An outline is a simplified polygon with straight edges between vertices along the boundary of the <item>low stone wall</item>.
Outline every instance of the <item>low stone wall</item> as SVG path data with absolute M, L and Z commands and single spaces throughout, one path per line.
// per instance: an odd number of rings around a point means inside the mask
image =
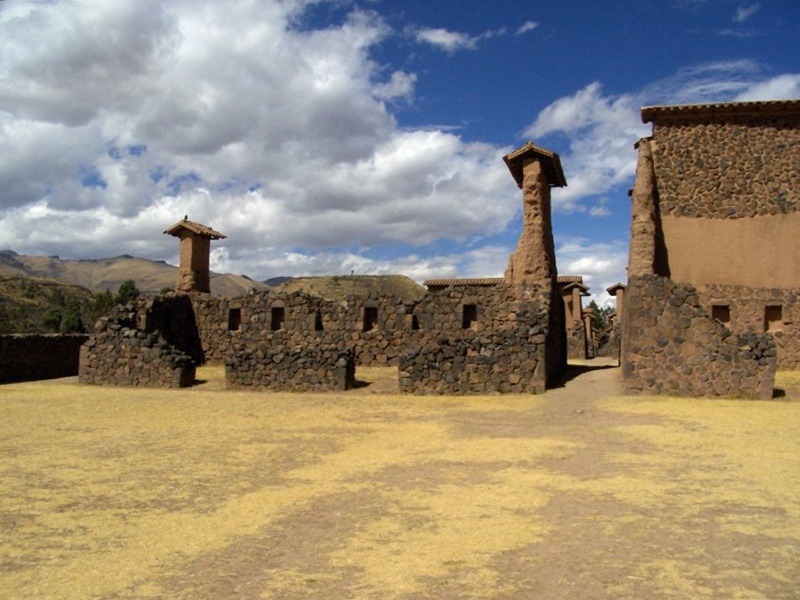
M 339 346 L 279 347 L 262 344 L 256 347 L 242 347 L 225 360 L 226 382 L 228 389 L 265 389 L 275 391 L 307 392 L 344 391 L 355 386 L 355 359 L 353 350 L 342 350 Z
M 450 337 L 442 336 L 436 343 L 407 351 L 400 357 L 399 374 L 400 391 L 406 393 L 455 395 L 493 393 L 542 393 L 545 389 L 545 334 L 543 329 L 532 331 L 522 328 L 518 331 L 480 336 Z
M 176 388 L 190 386 L 195 378 L 197 359 L 202 356 L 199 340 L 190 325 L 193 321 L 191 301 L 184 295 L 169 295 L 147 298 L 140 298 L 134 303 L 113 309 L 109 316 L 99 320 L 95 327 L 95 332 L 81 348 L 79 377 L 82 383 L 141 387 L 159 387 Z
M 78 375 L 80 347 L 88 339 L 88 335 L 82 334 L 70 335 L 48 334 L 14 334 L 0 336 L 0 383 L 38 380 L 73 376 Z
M 727 316 L 729 320 L 725 325 L 734 333 L 754 332 L 758 333 L 767 332 L 773 336 L 777 350 L 777 368 L 783 370 L 800 370 L 800 289 L 753 288 L 742 286 L 720 285 L 697 287 L 701 303 L 709 313 L 713 313 L 715 307 L 727 306 Z M 778 314 L 775 321 L 768 322 L 767 307 L 775 307 Z
M 688 284 L 678 284 L 667 278 L 652 275 L 630 277 L 626 298 L 624 328 L 625 341 L 622 360 L 624 386 L 627 393 L 764 399 L 772 397 L 776 364 L 776 348 L 771 335 L 751 333 L 734 334 L 719 322 L 712 319 L 708 311 L 702 306 L 696 289 Z

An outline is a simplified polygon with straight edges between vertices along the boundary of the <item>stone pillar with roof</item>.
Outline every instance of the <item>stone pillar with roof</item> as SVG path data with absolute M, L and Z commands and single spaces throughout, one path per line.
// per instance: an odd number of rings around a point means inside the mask
M 517 184 L 523 192 L 523 228 L 515 251 L 509 258 L 509 262 L 505 274 L 506 281 L 516 287 L 523 284 L 554 282 L 557 273 L 554 244 L 551 222 L 551 209 L 550 188 L 567 186 L 558 154 L 536 146 L 530 142 L 515 151 L 505 156 L 504 160 Z
M 210 240 L 225 239 L 224 235 L 205 225 L 191 221 L 185 218 L 163 232 L 180 238 L 180 263 L 176 287 L 176 292 L 193 292 L 210 293 Z

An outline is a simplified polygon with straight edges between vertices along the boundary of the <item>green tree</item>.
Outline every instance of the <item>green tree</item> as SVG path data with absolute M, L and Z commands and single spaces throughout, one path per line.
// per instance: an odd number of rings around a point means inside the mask
M 84 330 L 81 314 L 81 302 L 77 297 L 73 297 L 68 300 L 62 313 L 60 323 L 58 329 L 59 333 L 65 334 L 72 333 L 82 333 Z
M 140 292 L 131 278 L 127 280 L 123 281 L 118 290 L 115 300 L 116 304 L 124 305 L 132 301 L 139 296 Z
M 106 289 L 102 292 L 96 295 L 93 300 L 91 305 L 90 314 L 93 323 L 97 321 L 100 317 L 107 315 L 111 310 L 115 304 L 114 297 L 110 291 Z
M 63 314 L 62 306 L 53 306 L 47 310 L 42 317 L 42 324 L 46 329 L 47 331 L 52 333 L 59 332 Z

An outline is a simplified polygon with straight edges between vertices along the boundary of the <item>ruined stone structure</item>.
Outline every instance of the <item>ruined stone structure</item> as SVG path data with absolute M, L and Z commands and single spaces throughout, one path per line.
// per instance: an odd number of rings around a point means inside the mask
M 0 383 L 28 381 L 74 376 L 78 374 L 80 347 L 90 337 L 85 334 L 13 334 L 0 336 Z
M 800 100 L 772 102 L 749 102 L 685 106 L 648 107 L 641 110 L 643 122 L 653 122 L 653 136 L 640 141 L 635 185 L 632 194 L 632 220 L 628 286 L 622 318 L 623 341 L 622 358 L 624 379 L 629 390 L 753 397 L 767 397 L 772 393 L 763 373 L 776 368 L 796 368 L 800 363 L 799 333 L 800 246 Z M 683 357 L 683 389 L 652 382 L 667 381 L 676 365 L 650 356 L 654 348 Z M 743 354 L 736 360 L 730 352 L 730 339 L 740 341 Z M 701 368 L 694 355 L 708 357 L 720 355 L 731 359 L 713 360 Z M 731 360 L 736 364 L 737 377 L 730 379 Z M 676 322 L 669 306 L 683 311 Z M 757 363 L 758 369 L 744 367 L 748 361 Z
M 209 227 L 189 220 L 185 217 L 180 221 L 163 232 L 163 233 L 180 238 L 180 259 L 178 276 L 175 291 L 187 293 L 193 292 L 210 293 L 210 240 L 225 239 L 225 236 Z
M 191 384 L 195 366 L 206 360 L 225 363 L 228 387 L 300 391 L 344 390 L 354 385 L 354 365 L 399 365 L 401 391 L 419 393 L 541 392 L 556 379 L 566 364 L 566 339 L 563 303 L 556 279 L 555 253 L 550 222 L 550 186 L 566 184 L 557 155 L 529 144 L 504 158 L 523 193 L 525 219 L 524 232 L 505 278 L 474 280 L 436 280 L 428 282 L 428 294 L 416 301 L 375 294 L 334 301 L 300 292 L 258 292 L 235 298 L 213 297 L 207 294 L 192 294 L 145 299 L 112 313 L 82 350 L 81 381 L 125 385 L 180 386 Z M 182 277 L 182 288 L 206 292 L 208 241 L 222 236 L 211 228 L 184 220 L 164 232 L 181 237 L 181 266 L 193 265 Z M 177 336 L 170 323 L 187 328 L 191 335 Z
M 204 354 L 197 331 L 192 304 L 188 295 L 168 295 L 141 299 L 122 307 L 116 307 L 109 316 L 101 319 L 96 325 L 94 334 L 81 348 L 79 379 L 83 383 L 145 387 L 186 387 L 194 381 L 196 366 L 204 362 Z

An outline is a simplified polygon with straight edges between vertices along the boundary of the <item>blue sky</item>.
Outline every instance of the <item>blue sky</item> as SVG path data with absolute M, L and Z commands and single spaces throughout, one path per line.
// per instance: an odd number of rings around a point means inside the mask
M 212 269 L 264 279 L 278 275 L 402 273 L 414 278 L 501 275 L 521 229 L 521 197 L 502 161 L 503 155 L 529 140 L 560 153 L 569 186 L 554 192 L 554 225 L 559 273 L 583 275 L 598 302 L 608 301 L 604 288 L 625 278 L 635 140 L 651 131 L 638 117 L 641 105 L 800 98 L 800 4 L 795 0 L 772 1 L 699 0 L 546 2 L 454 0 L 239 0 L 233 4 L 200 0 L 80 0 L 46 1 L 0 0 L 0 248 L 73 258 L 102 258 L 124 253 L 177 263 L 177 244 L 161 232 L 186 214 L 225 233 L 229 238 L 213 244 Z

